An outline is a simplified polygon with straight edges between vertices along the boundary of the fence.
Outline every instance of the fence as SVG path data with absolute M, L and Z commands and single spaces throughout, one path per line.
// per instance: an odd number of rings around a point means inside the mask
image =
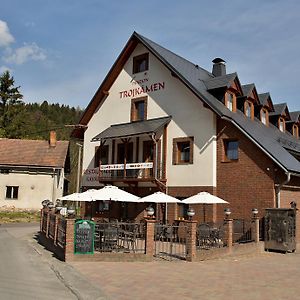
M 202 223 L 197 226 L 197 235 L 196 244 L 197 250 L 208 250 L 214 248 L 221 248 L 227 246 L 228 242 L 228 240 L 225 235 L 225 226 L 224 222 L 219 222 L 221 223 Z
M 155 246 L 154 257 L 167 260 L 182 259 L 186 259 L 186 253 L 187 231 L 187 225 L 181 225 L 168 225 L 160 224 L 156 223 L 154 229 L 154 242 Z
M 197 225 L 196 221 L 186 221 L 182 222 L 178 225 L 171 225 L 159 224 L 153 219 L 144 219 L 145 222 L 137 223 L 109 222 L 111 223 L 96 223 L 92 236 L 91 242 L 92 252 L 75 255 L 75 242 L 74 240 L 76 219 L 66 218 L 48 209 L 43 209 L 41 213 L 41 233 L 44 243 L 52 244 L 51 250 L 66 260 L 82 259 L 105 260 L 149 260 L 155 259 L 174 260 L 183 259 L 181 260 L 193 261 L 202 255 L 207 257 L 207 254 L 213 252 L 219 254 L 222 249 L 230 252 L 234 243 L 240 243 L 248 241 L 259 242 L 259 219 L 255 218 L 250 221 L 239 221 L 227 219 L 223 222 L 211 224 L 205 223 Z M 63 254 L 58 254 L 54 251 L 58 251 Z
M 252 242 L 254 239 L 252 232 L 252 222 L 251 220 L 239 219 L 234 219 L 233 222 L 233 243 L 243 243 Z
M 95 230 L 94 243 L 95 251 L 102 252 L 111 252 L 134 253 L 145 253 L 145 223 L 124 223 L 119 222 L 115 223 L 97 223 L 95 226 Z

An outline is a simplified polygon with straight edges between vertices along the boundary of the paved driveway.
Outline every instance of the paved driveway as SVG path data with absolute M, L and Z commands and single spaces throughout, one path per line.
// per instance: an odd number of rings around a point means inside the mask
M 285 299 L 300 299 L 300 288 L 299 284 L 300 272 L 300 254 L 265 253 L 246 257 L 230 258 L 193 263 L 181 262 L 157 262 L 146 263 L 138 262 L 134 263 L 90 262 L 92 263 L 72 262 L 73 266 L 103 290 L 110 299 L 120 300 L 157 299 L 161 300 L 168 299 L 178 299 L 182 300 L 191 299 L 245 299 L 249 300 L 260 299 Z

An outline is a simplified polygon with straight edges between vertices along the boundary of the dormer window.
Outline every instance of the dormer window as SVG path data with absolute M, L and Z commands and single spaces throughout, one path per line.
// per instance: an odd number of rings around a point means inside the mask
M 299 138 L 299 129 L 298 125 L 294 124 L 292 128 L 292 132 L 294 137 Z
M 280 117 L 278 121 L 278 127 L 281 132 L 285 132 L 285 120 L 284 119 Z
M 264 108 L 262 108 L 260 112 L 260 117 L 261 121 L 264 125 L 268 126 L 268 110 Z
M 225 95 L 225 105 L 230 111 L 235 112 L 236 110 L 236 97 L 233 93 L 227 92 Z
M 254 118 L 254 106 L 252 102 L 246 101 L 245 100 L 244 106 L 244 110 L 245 116 L 246 116 L 251 119 L 253 120 Z
M 147 71 L 149 67 L 149 54 L 147 53 L 141 55 L 133 57 L 133 74 L 141 72 Z

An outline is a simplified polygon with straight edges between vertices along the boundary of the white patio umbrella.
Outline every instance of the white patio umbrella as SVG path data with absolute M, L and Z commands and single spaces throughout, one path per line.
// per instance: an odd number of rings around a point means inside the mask
M 87 201 L 89 202 L 94 200 L 87 194 L 83 193 L 74 193 L 64 196 L 58 198 L 59 200 L 64 201 Z
M 93 199 L 93 201 L 101 200 L 106 201 L 111 201 L 132 202 L 139 202 L 140 198 L 115 186 L 106 186 L 98 190 L 94 189 L 92 190 L 88 190 L 81 194 L 85 194 L 85 193 Z
M 197 194 L 187 198 L 180 202 L 187 204 L 228 204 L 228 202 L 222 199 L 207 192 L 201 192 Z
M 164 203 L 166 204 L 165 215 L 165 220 L 167 220 L 167 204 L 170 203 L 180 203 L 182 202 L 174 197 L 173 197 L 162 192 L 156 192 L 154 193 L 149 195 L 142 198 L 140 198 L 140 201 L 147 203 Z
M 207 192 L 201 192 L 197 194 L 187 198 L 182 201 L 181 202 L 185 204 L 203 204 L 203 208 L 204 220 L 205 223 L 205 205 L 210 204 L 226 204 L 230 203 L 222 199 Z

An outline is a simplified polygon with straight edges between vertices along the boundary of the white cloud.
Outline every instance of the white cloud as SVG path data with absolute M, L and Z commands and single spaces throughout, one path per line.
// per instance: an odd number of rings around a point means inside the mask
M 6 47 L 10 45 L 15 40 L 14 38 L 9 31 L 9 29 L 6 22 L 0 20 L 0 47 Z
M 28 61 L 30 60 L 37 61 L 41 61 L 46 59 L 46 55 L 44 49 L 40 48 L 36 43 L 31 43 L 33 44 L 23 44 L 25 45 L 15 50 L 7 49 L 7 53 L 3 58 L 4 61 L 8 63 L 13 63 L 19 65 L 23 64 Z

